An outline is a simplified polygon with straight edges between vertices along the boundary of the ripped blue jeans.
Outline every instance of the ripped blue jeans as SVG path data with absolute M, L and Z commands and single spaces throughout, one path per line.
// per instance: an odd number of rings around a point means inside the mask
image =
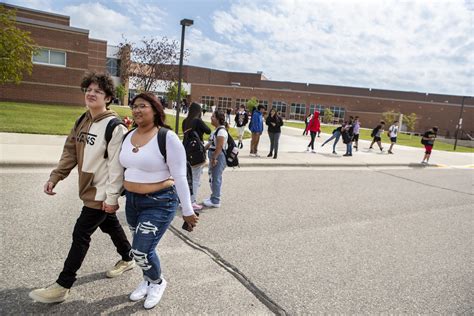
M 160 283 L 161 279 L 161 269 L 159 257 L 155 249 L 160 240 L 174 218 L 178 204 L 178 197 L 174 186 L 159 191 L 147 194 L 139 194 L 126 191 L 126 218 L 133 237 L 132 248 L 130 252 L 131 256 L 142 270 L 144 279 L 152 283 Z

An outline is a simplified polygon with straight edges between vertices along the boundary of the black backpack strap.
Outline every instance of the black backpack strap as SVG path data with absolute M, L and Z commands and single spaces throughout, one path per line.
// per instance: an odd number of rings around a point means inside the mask
M 76 130 L 79 126 L 80 124 L 84 119 L 87 113 L 88 112 L 84 112 L 76 121 L 74 126 L 74 130 Z
M 165 164 L 167 161 L 166 140 L 166 134 L 168 133 L 169 129 L 162 127 L 161 127 L 158 132 L 157 134 L 157 138 L 159 149 L 164 158 Z
M 108 147 L 109 143 L 111 140 L 114 129 L 119 125 L 121 125 L 126 126 L 120 118 L 114 117 L 108 123 L 106 127 L 105 134 L 106 148 L 104 154 L 104 159 L 107 159 L 108 157 Z

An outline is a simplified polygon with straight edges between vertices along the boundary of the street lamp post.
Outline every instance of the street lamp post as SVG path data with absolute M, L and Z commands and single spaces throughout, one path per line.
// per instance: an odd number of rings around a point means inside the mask
M 462 98 L 460 115 L 456 130 L 455 135 L 454 151 L 456 150 L 458 138 L 459 131 L 460 131 L 462 127 L 463 115 L 464 103 L 465 99 L 470 98 L 472 97 L 463 96 Z
M 185 31 L 185 27 L 193 25 L 193 20 L 187 19 L 181 19 L 180 23 L 182 27 L 181 39 L 180 56 L 179 65 L 178 86 L 178 91 L 176 99 L 176 121 L 175 130 L 176 134 L 178 134 L 179 124 L 180 102 L 181 104 L 181 89 L 182 73 L 183 63 L 184 45 Z

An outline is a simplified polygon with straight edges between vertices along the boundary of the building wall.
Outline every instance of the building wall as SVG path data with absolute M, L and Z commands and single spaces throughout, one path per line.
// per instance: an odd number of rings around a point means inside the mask
M 458 121 L 461 105 L 435 102 L 413 101 L 394 99 L 385 99 L 380 97 L 366 96 L 347 96 L 336 94 L 286 90 L 268 89 L 245 87 L 235 87 L 192 83 L 192 90 L 191 101 L 201 102 L 203 96 L 210 96 L 215 98 L 216 106 L 219 97 L 225 97 L 232 98 L 232 108 L 236 107 L 235 99 L 248 99 L 255 97 L 259 100 L 268 100 L 268 107 L 271 108 L 273 101 L 282 101 L 287 104 L 286 119 L 290 118 L 290 103 L 302 103 L 306 105 L 306 114 L 309 113 L 310 104 L 319 104 L 325 107 L 337 106 L 345 108 L 345 120 L 352 116 L 359 116 L 363 127 L 374 127 L 383 118 L 382 113 L 392 110 L 405 115 L 416 113 L 418 118 L 415 130 L 422 131 L 436 125 L 440 128 L 440 135 L 453 135 Z M 463 130 L 474 131 L 474 105 L 464 107 L 464 117 Z M 387 95 L 385 96 L 396 97 L 396 95 Z
M 93 71 L 104 73 L 106 70 L 106 62 L 107 42 L 102 40 L 93 39 L 89 39 L 88 60 L 88 70 Z

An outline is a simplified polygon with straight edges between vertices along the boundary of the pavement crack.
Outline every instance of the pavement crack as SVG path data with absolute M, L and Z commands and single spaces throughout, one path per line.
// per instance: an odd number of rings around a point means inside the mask
M 460 191 L 448 188 L 425 183 L 411 179 L 396 175 L 386 172 L 374 169 L 371 169 L 372 171 L 383 174 L 391 176 L 397 178 L 405 180 L 411 182 L 423 185 L 428 187 L 446 190 L 452 192 L 468 195 L 473 196 L 474 194 L 467 192 Z
M 262 303 L 272 312 L 277 315 L 290 315 L 284 308 L 280 306 L 274 301 L 265 293 L 261 290 L 244 274 L 236 267 L 223 258 L 219 253 L 212 249 L 208 247 L 202 245 L 196 242 L 181 232 L 175 227 L 171 224 L 169 228 L 176 236 L 182 240 L 187 244 L 193 248 L 202 252 L 209 256 L 210 258 L 229 273 L 236 279 L 246 288 Z

